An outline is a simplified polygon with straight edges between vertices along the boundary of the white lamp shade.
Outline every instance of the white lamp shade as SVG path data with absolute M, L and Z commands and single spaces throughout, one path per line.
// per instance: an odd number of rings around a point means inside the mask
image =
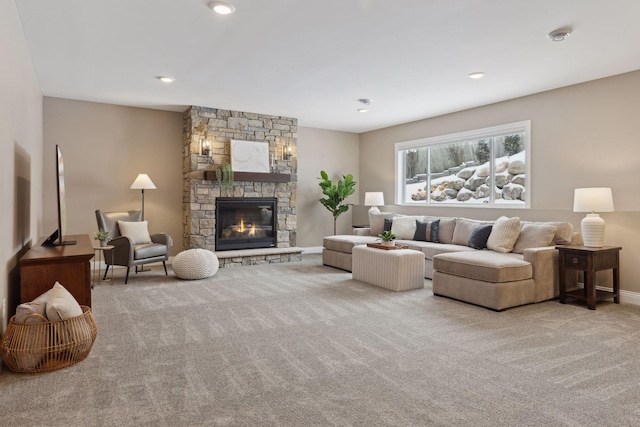
M 136 179 L 131 186 L 130 189 L 156 189 L 156 187 L 147 174 L 139 174 Z
M 573 212 L 613 212 L 614 210 L 611 188 L 580 188 L 575 189 L 574 198 L 574 203 Z
M 367 206 L 380 206 L 384 205 L 384 199 L 383 192 L 365 192 L 365 198 L 364 205 Z

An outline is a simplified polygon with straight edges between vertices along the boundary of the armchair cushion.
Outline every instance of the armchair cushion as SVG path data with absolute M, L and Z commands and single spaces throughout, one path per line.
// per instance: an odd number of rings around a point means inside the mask
M 167 254 L 168 250 L 167 246 L 163 244 L 158 244 L 150 243 L 148 244 L 142 244 L 134 246 L 134 259 L 138 260 L 143 259 L 159 256 L 163 256 Z
M 134 245 L 139 244 L 144 244 L 151 243 L 151 239 L 150 235 L 148 231 L 148 222 L 144 221 L 132 222 L 122 221 L 118 220 L 118 226 L 121 235 L 127 237 L 131 239 Z

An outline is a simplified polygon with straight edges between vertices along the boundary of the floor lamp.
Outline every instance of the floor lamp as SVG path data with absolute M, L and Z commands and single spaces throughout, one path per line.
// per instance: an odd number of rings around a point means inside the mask
M 130 189 L 140 189 L 142 196 L 142 221 L 144 221 L 144 193 L 145 189 L 156 189 L 156 187 L 147 174 L 139 174 L 136 179 L 131 186 Z M 139 269 L 137 265 L 135 271 L 138 272 L 150 271 L 150 269 L 145 269 L 143 264 Z
M 136 179 L 131 186 L 130 189 L 140 189 L 142 194 L 142 219 L 144 222 L 144 193 L 145 189 L 156 189 L 156 187 L 147 174 L 139 174 Z

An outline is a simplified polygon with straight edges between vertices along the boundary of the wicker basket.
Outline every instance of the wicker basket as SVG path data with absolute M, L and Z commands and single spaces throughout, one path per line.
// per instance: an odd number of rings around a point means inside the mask
M 0 354 L 8 367 L 12 372 L 27 373 L 36 373 L 52 371 L 72 365 L 85 359 L 90 352 L 96 338 L 98 329 L 89 307 L 81 306 L 83 310 L 82 315 L 68 319 L 52 322 L 19 323 L 14 321 L 15 316 L 11 318 L 0 343 Z M 42 315 L 34 314 L 33 316 L 38 316 L 46 320 Z

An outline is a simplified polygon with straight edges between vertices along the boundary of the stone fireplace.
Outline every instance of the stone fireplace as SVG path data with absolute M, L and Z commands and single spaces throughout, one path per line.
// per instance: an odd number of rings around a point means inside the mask
M 184 114 L 183 145 L 183 249 L 200 248 L 216 251 L 222 267 L 230 266 L 295 261 L 300 259 L 301 249 L 296 247 L 296 175 L 297 119 L 284 117 L 192 106 Z M 271 199 L 275 201 L 274 208 L 272 236 L 273 242 L 260 248 L 224 247 L 227 242 L 223 235 L 216 232 L 218 221 L 216 210 L 217 201 L 229 199 Z M 269 143 L 270 173 L 233 172 L 233 183 L 219 182 L 215 171 L 232 162 L 230 143 L 231 139 Z M 232 233 L 235 226 L 225 232 Z M 222 242 L 222 249 L 216 246 Z M 242 228 L 242 224 L 238 224 L 238 230 Z

